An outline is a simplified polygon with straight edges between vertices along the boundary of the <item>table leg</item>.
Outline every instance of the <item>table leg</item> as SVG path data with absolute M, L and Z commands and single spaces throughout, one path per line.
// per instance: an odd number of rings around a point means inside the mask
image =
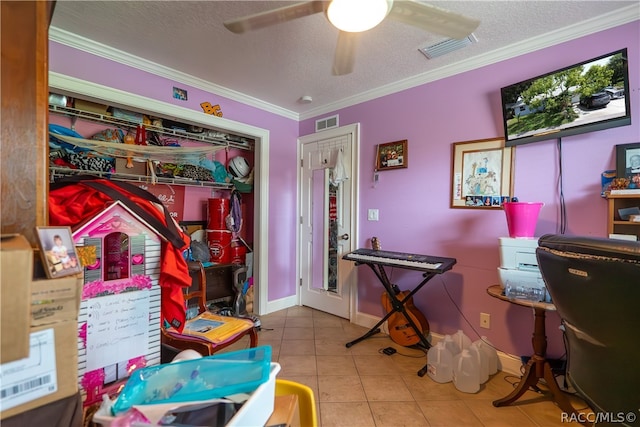
M 534 330 L 532 339 L 532 343 L 534 354 L 526 364 L 524 373 L 518 386 L 506 397 L 493 401 L 493 405 L 497 407 L 509 405 L 519 398 L 531 387 L 535 387 L 540 379 L 544 379 L 552 396 L 553 399 L 564 412 L 568 414 L 576 414 L 578 413 L 572 406 L 569 400 L 559 387 L 554 376 L 550 365 L 546 359 L 546 353 L 547 343 L 545 321 L 545 310 L 541 308 L 535 307 Z

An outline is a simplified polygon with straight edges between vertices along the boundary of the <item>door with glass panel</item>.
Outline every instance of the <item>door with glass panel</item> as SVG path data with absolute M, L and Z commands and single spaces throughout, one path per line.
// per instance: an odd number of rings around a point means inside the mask
M 355 201 L 355 168 L 353 164 L 357 133 L 357 126 L 353 125 L 300 138 L 301 145 L 300 220 L 300 296 L 301 304 L 345 318 L 350 319 L 352 291 L 355 280 L 355 270 L 353 262 L 341 260 L 342 255 L 354 249 L 355 216 L 357 205 Z

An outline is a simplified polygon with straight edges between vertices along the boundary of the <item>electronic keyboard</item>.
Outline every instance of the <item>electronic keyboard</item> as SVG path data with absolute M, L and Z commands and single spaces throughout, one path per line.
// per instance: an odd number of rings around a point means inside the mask
M 353 261 L 364 264 L 372 264 L 402 268 L 440 274 L 451 269 L 456 262 L 456 259 L 415 254 L 388 251 L 369 249 L 358 249 L 344 255 L 342 259 Z

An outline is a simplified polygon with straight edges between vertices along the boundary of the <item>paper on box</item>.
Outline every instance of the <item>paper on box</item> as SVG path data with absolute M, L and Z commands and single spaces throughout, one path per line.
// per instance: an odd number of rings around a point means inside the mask
M 69 320 L 32 328 L 30 338 L 31 345 L 28 358 L 0 365 L 0 376 L 2 380 L 0 392 L 0 420 L 7 418 L 75 394 L 78 390 L 77 375 L 77 321 Z

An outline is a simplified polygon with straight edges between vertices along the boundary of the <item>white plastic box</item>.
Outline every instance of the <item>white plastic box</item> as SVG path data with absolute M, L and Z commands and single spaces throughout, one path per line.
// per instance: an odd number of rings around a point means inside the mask
M 277 363 L 271 363 L 269 379 L 258 387 L 254 392 L 250 393 L 249 399 L 244 403 L 240 409 L 229 421 L 225 427 L 250 427 L 263 426 L 268 420 L 274 410 L 275 390 L 276 377 L 282 367 Z M 100 409 L 93 415 L 93 422 L 104 427 L 110 427 L 115 418 L 106 410 Z
M 271 369 L 268 381 L 259 386 L 251 395 L 251 397 L 244 403 L 240 409 L 227 424 L 226 427 L 247 427 L 264 426 L 274 410 L 275 390 L 275 384 L 276 376 L 281 367 L 278 363 L 271 363 Z

